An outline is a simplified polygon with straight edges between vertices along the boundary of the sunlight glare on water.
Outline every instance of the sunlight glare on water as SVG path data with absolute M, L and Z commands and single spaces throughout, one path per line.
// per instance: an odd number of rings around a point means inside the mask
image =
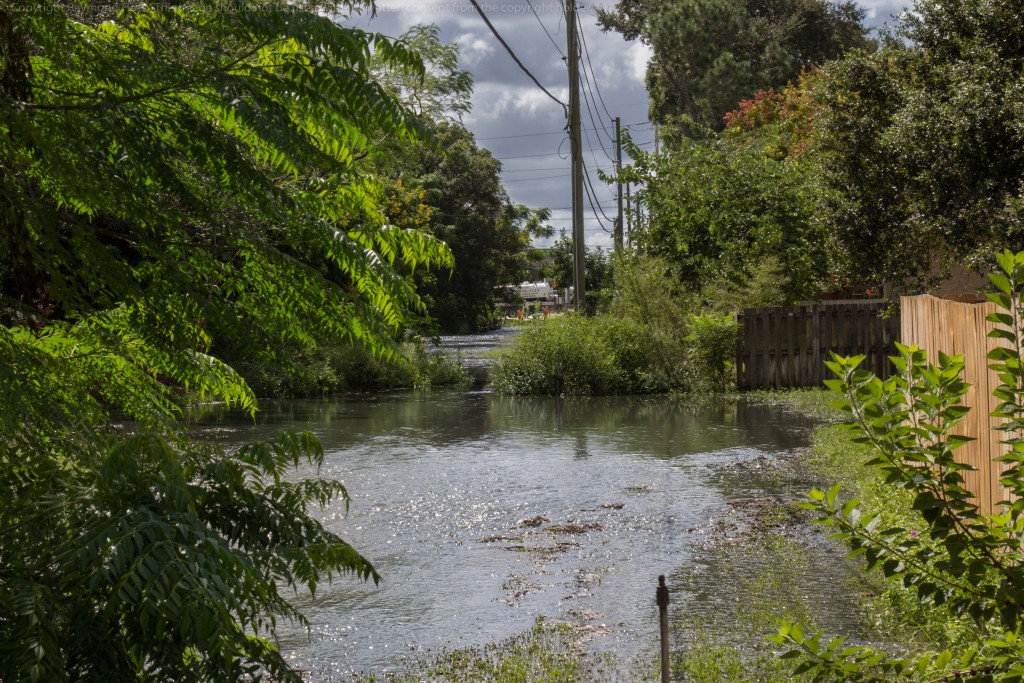
M 582 615 L 602 633 L 589 646 L 628 658 L 652 647 L 651 634 L 657 631 L 652 592 L 657 575 L 691 563 L 694 552 L 693 528 L 708 523 L 729 499 L 759 494 L 756 477 L 734 487 L 719 476 L 724 465 L 760 458 L 804 444 L 809 424 L 777 409 L 736 402 L 696 408 L 661 398 L 511 398 L 487 392 L 433 391 L 266 403 L 255 424 L 228 415 L 204 417 L 197 429 L 237 441 L 266 438 L 283 429 L 306 429 L 318 434 L 327 453 L 323 476 L 344 481 L 353 499 L 347 515 L 341 503 L 323 512 L 327 524 L 371 560 L 384 579 L 378 588 L 344 576 L 319 588 L 315 596 L 299 594 L 294 601 L 312 622 L 310 638 L 301 628 L 284 626 L 281 646 L 298 667 L 311 672 L 311 680 L 326 680 L 359 671 L 381 674 L 398 669 L 405 658 L 433 650 L 493 642 L 530 628 L 538 616 Z M 219 429 L 231 425 L 228 438 Z

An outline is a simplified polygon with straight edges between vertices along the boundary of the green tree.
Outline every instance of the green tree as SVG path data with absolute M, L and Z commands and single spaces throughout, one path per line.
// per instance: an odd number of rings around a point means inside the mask
M 523 281 L 528 272 L 530 248 L 533 238 L 550 235 L 553 229 L 545 223 L 551 213 L 545 209 L 534 210 L 513 203 L 502 186 L 499 174 L 501 166 L 488 150 L 478 147 L 471 133 L 459 124 L 441 122 L 433 128 L 438 145 L 423 145 L 405 150 L 405 155 L 386 170 L 396 183 L 400 181 L 419 195 L 424 215 L 424 229 L 449 246 L 456 263 L 451 273 L 424 273 L 418 280 L 419 289 L 427 303 L 431 317 L 444 332 L 469 332 L 493 326 L 495 306 L 500 290 Z
M 802 70 L 840 56 L 849 49 L 872 49 L 863 23 L 864 11 L 850 0 L 675 0 L 666 3 L 649 0 L 623 0 L 610 10 L 598 10 L 598 19 L 604 30 L 617 30 L 628 40 L 639 39 L 652 47 L 653 53 L 647 72 L 647 86 L 652 99 L 650 119 L 679 127 L 678 132 L 691 135 L 724 128 L 723 116 L 761 89 L 780 88 L 798 76 Z
M 68 0 L 38 0 L 31 4 L 0 3 L 0 417 L 0 680 L 13 681 L 183 681 L 300 680 L 272 644 L 278 618 L 302 620 L 280 588 L 315 587 L 341 572 L 376 579 L 372 565 L 315 519 L 314 508 L 347 498 L 340 483 L 283 476 L 302 460 L 320 464 L 321 448 L 310 435 L 290 435 L 230 452 L 191 440 L 176 423 L 181 390 L 255 410 L 253 394 L 232 369 L 207 352 L 225 339 L 264 355 L 293 340 L 357 340 L 382 353 L 423 304 L 402 271 L 451 264 L 450 252 L 430 236 L 384 224 L 376 201 L 381 186 L 355 169 L 358 158 L 378 152 L 369 142 L 372 132 L 418 143 L 424 131 L 372 76 L 368 57 L 417 70 L 417 55 L 387 38 L 336 24 L 327 17 L 343 8 L 336 3 L 194 2 L 125 5 L 116 12 Z
M 455 257 L 453 272 L 422 273 L 415 280 L 427 304 L 433 325 L 444 332 L 471 332 L 494 326 L 497 299 L 514 296 L 507 290 L 527 278 L 534 252 L 530 247 L 534 237 L 549 236 L 554 230 L 545 224 L 551 213 L 514 204 L 500 182 L 500 163 L 485 149 L 478 147 L 472 134 L 456 120 L 469 111 L 472 88 L 472 75 L 458 69 L 459 44 L 441 44 L 436 26 L 418 26 L 401 36 L 403 41 L 425 57 L 426 74 L 401 66 L 376 69 L 391 92 L 413 109 L 433 134 L 432 142 L 411 146 L 398 139 L 387 142 L 387 155 L 381 158 L 377 170 L 392 182 L 387 202 L 388 215 L 415 225 L 444 241 Z
M 585 251 L 584 270 L 585 301 L 588 315 L 595 314 L 609 302 L 613 285 L 613 265 L 609 254 L 601 248 L 587 247 Z M 551 261 L 550 274 L 557 288 L 563 290 L 574 286 L 574 250 L 573 241 L 563 228 L 559 237 L 548 251 L 548 257 Z
M 646 222 L 634 230 L 634 243 L 641 253 L 662 258 L 672 264 L 677 278 L 692 291 L 726 291 L 758 278 L 775 279 L 783 298 L 773 303 L 795 302 L 816 295 L 825 279 L 828 262 L 825 241 L 815 222 L 816 192 L 805 166 L 788 157 L 778 158 L 775 139 L 739 138 L 729 135 L 697 140 L 681 139 L 670 154 L 655 155 L 634 147 L 630 153 L 636 161 L 627 173 L 645 185 L 639 194 L 648 211 Z M 784 264 L 784 273 L 769 274 L 767 266 Z M 731 294 L 729 299 L 748 306 L 756 302 L 740 302 Z
M 458 43 L 445 44 L 440 41 L 440 28 L 435 25 L 417 25 L 402 34 L 399 39 L 406 47 L 420 55 L 423 60 L 423 68 L 416 68 L 389 60 L 383 56 L 371 58 L 371 66 L 378 81 L 422 120 L 433 122 L 458 119 L 470 111 L 473 82 L 472 73 L 458 69 L 460 50 Z
M 1024 10 L 1016 3 L 996 3 L 971 0 L 956 3 L 920 0 L 901 31 L 911 47 L 892 47 L 870 56 L 854 55 L 823 68 L 819 93 L 823 106 L 817 128 L 816 155 L 824 185 L 832 190 L 825 198 L 822 216 L 842 252 L 844 277 L 888 280 L 908 291 L 918 291 L 943 275 L 951 264 L 980 265 L 995 249 L 1024 247 L 1024 117 L 1024 97 L 1019 86 L 1024 70 Z

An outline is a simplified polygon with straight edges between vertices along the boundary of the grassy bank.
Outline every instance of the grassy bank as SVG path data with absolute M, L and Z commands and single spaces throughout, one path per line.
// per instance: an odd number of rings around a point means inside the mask
M 357 676 L 354 683 L 419 683 L 423 681 L 450 681 L 490 683 L 582 683 L 599 680 L 600 670 L 608 662 L 601 658 L 586 658 L 580 645 L 580 631 L 567 622 L 552 623 L 539 618 L 534 627 L 528 631 L 496 643 L 450 651 L 411 663 L 406 672 L 382 678 L 371 675 Z
M 845 634 L 863 637 L 874 634 L 873 620 L 864 607 L 873 588 L 857 563 L 845 559 L 845 551 L 810 524 L 812 519 L 787 498 L 775 497 L 730 506 L 716 526 L 712 526 L 695 563 L 671 576 L 671 585 L 683 601 L 674 614 L 672 657 L 673 679 L 706 683 L 779 683 L 808 680 L 793 673 L 791 663 L 779 658 L 777 648 L 766 639 L 777 632 L 783 620 L 804 623 L 807 629 L 838 629 Z M 853 491 L 868 483 L 862 465 L 869 453 L 849 440 L 849 435 L 828 422 L 837 420 L 840 414 L 827 406 L 828 396 L 825 391 L 756 392 L 744 395 L 744 400 L 774 405 L 824 421 L 821 427 L 816 428 L 809 448 L 771 462 L 772 472 L 760 475 L 780 483 L 793 481 L 815 485 L 841 478 Z M 710 608 L 687 604 L 687 596 L 710 590 L 716 585 L 723 594 Z M 840 625 L 827 623 L 837 613 L 845 615 Z M 829 567 L 827 583 L 821 578 Z
M 383 357 L 361 346 L 296 346 L 284 358 L 273 362 L 257 361 L 241 357 L 231 363 L 253 389 L 257 396 L 264 398 L 303 398 L 357 391 L 468 384 L 472 379 L 455 359 L 439 350 L 429 349 L 424 343 L 406 343 L 401 346 L 399 356 L 394 358 Z
M 964 652 L 984 646 L 982 633 L 971 619 L 953 615 L 942 607 L 919 600 L 916 587 L 886 580 L 879 571 L 867 572 L 863 559 L 845 560 L 846 549 L 820 531 L 808 528 L 811 518 L 791 502 L 781 502 L 757 511 L 763 519 L 791 516 L 803 532 L 756 520 L 749 525 L 753 531 L 739 546 L 711 547 L 703 561 L 715 563 L 719 577 L 728 582 L 729 568 L 741 564 L 759 567 L 753 576 L 734 583 L 738 599 L 734 609 L 725 609 L 717 619 L 687 618 L 677 619 L 672 662 L 674 680 L 712 682 L 725 681 L 776 683 L 806 680 L 793 674 L 790 662 L 780 659 L 778 647 L 766 641 L 782 621 L 801 622 L 805 633 L 821 629 L 828 634 L 847 636 L 851 643 L 870 643 L 900 657 L 921 652 L 949 650 Z M 870 448 L 854 442 L 856 434 L 840 427 L 841 414 L 826 406 L 832 395 L 824 390 L 763 392 L 748 395 L 748 399 L 780 405 L 825 421 L 813 433 L 811 446 L 796 457 L 784 460 L 780 477 L 793 477 L 826 488 L 841 482 L 841 498 L 859 500 L 862 508 L 879 513 L 879 528 L 901 527 L 913 534 L 928 528 L 920 513 L 912 508 L 909 493 L 885 482 L 878 470 L 864 465 L 874 456 Z M 845 585 L 834 585 L 834 601 L 855 598 L 854 612 L 860 613 L 859 623 L 839 623 L 827 610 L 807 599 L 820 562 L 851 562 L 852 573 Z M 686 576 L 677 576 L 676 589 L 688 590 Z

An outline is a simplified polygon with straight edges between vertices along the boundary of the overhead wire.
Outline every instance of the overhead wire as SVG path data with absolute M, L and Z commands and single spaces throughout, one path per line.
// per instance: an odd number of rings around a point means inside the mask
M 556 167 L 533 167 L 535 168 L 513 169 L 502 169 L 500 173 L 528 172 L 533 171 L 542 171 L 561 170 Z M 596 167 L 604 170 L 614 168 L 614 165 L 600 165 Z
M 563 173 L 563 174 L 539 177 L 527 178 L 518 178 L 506 180 L 501 181 L 503 184 L 512 182 L 535 181 L 557 178 L 563 178 L 570 177 L 571 174 L 567 173 Z
M 545 33 L 558 53 L 562 57 L 563 61 L 566 57 L 541 19 L 533 5 L 531 0 L 527 0 L 527 4 Z
M 548 97 L 561 105 L 567 118 L 569 110 L 568 105 L 549 92 L 523 63 L 504 39 L 498 32 L 481 8 L 476 0 L 469 0 L 491 32 L 499 41 L 523 72 L 528 75 L 538 88 L 544 92 Z
M 614 162 L 615 158 L 611 154 L 605 147 L 604 142 L 598 133 L 597 139 L 601 150 L 610 161 Z M 593 123 L 594 119 L 590 104 L 586 96 L 586 90 L 582 91 L 584 95 L 582 100 L 586 105 L 587 114 Z M 582 131 L 584 136 L 589 144 L 592 146 L 593 144 L 589 134 L 585 131 Z
M 594 127 L 593 131 L 597 133 L 599 130 L 596 123 L 590 101 L 587 96 L 587 89 L 583 88 L 580 92 L 584 95 L 581 99 L 585 106 L 588 115 Z M 599 134 L 598 141 L 602 150 L 611 162 L 616 160 L 605 147 L 604 142 Z M 593 144 L 586 130 L 580 127 L 589 144 L 592 146 Z M 582 68 L 581 71 L 584 75 L 586 81 L 586 72 Z M 608 136 L 613 141 L 614 137 Z M 605 133 L 608 134 L 606 129 Z
M 596 100 L 591 84 L 591 76 L 596 82 L 596 76 L 592 74 L 588 76 L 581 59 L 580 66 L 580 71 L 583 76 L 583 81 L 586 88 L 581 88 L 582 100 L 586 107 L 589 119 L 594 127 L 595 132 L 599 131 L 598 125 L 594 115 L 594 111 L 597 107 Z M 615 162 L 615 158 L 605 147 L 600 135 L 598 135 L 598 140 L 605 154 L 611 162 Z M 615 139 L 602 120 L 602 127 L 609 140 L 614 143 Z M 577 35 L 582 37 L 582 31 L 577 30 Z M 586 93 L 590 92 L 589 99 Z
M 495 136 L 480 138 L 475 138 L 477 142 L 493 140 L 532 137 L 558 135 L 566 135 L 564 128 L 563 130 L 550 132 L 538 133 L 529 133 L 501 136 Z M 586 129 L 589 130 L 597 130 L 595 129 Z
M 610 142 L 614 142 L 614 135 L 612 135 L 606 125 L 602 123 L 600 128 L 596 121 L 601 119 L 599 116 L 596 120 L 593 111 L 596 107 L 596 103 L 592 109 L 591 105 L 594 101 L 593 92 L 590 88 L 589 80 L 584 69 L 580 70 L 584 77 L 583 80 L 585 87 L 581 89 L 583 97 L 581 98 L 586 107 L 589 117 L 594 128 L 590 129 L 594 132 L 603 132 Z M 590 96 L 586 95 L 589 91 Z
M 589 66 L 594 82 L 594 88 L 595 88 L 602 107 L 609 119 L 614 119 L 604 102 L 600 89 L 597 83 L 597 77 L 590 58 L 589 51 L 586 41 L 585 34 L 582 30 L 578 30 L 577 32 L 580 38 L 580 41 L 583 47 L 583 53 Z
M 547 153 L 526 155 L 522 155 L 507 157 L 492 157 L 497 160 L 508 160 L 524 158 L 546 157 L 558 155 L 558 152 L 549 152 Z M 590 152 L 600 151 L 599 148 L 594 148 L 581 151 Z M 651 143 L 643 143 L 646 144 L 653 144 Z M 558 157 L 564 159 L 565 157 Z
M 601 221 L 597 214 L 599 210 L 601 215 L 614 226 L 616 221 L 608 217 L 601 205 L 597 200 L 594 188 L 587 172 L 586 163 L 583 164 L 584 170 L 583 176 L 584 180 L 584 186 L 591 209 L 595 217 L 602 228 L 606 232 L 610 234 L 612 231 L 608 230 Z

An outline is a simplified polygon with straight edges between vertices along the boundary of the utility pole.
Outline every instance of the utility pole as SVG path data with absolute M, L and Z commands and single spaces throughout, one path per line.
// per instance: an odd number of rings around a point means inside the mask
M 569 128 L 571 155 L 572 226 L 573 230 L 575 307 L 580 312 L 585 311 L 585 254 L 583 212 L 583 169 L 580 97 L 579 50 L 577 43 L 576 24 L 577 17 L 576 0 L 567 0 L 565 4 L 566 12 L 567 53 L 569 87 Z
M 622 255 L 623 250 L 623 231 L 624 223 L 623 200 L 623 190 L 621 177 L 622 167 L 622 152 L 621 129 L 620 117 L 615 117 L 614 122 L 615 126 L 617 190 L 617 218 L 614 231 L 614 247 L 616 254 Z
M 627 245 L 631 248 L 632 225 L 632 217 L 631 192 L 631 183 L 627 181 L 625 193 L 626 219 L 626 237 Z
M 655 123 L 653 127 L 654 129 L 654 150 L 656 155 L 660 153 L 659 124 Z

